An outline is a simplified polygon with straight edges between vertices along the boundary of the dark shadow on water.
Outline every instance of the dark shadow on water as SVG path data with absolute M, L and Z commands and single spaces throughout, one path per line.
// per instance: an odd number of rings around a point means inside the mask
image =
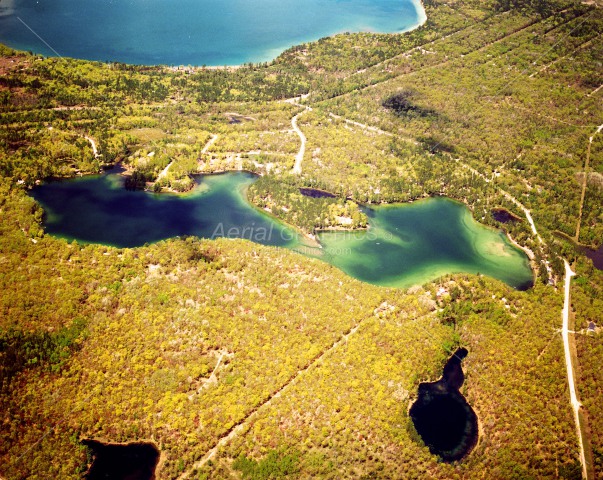
M 115 480 L 155 480 L 155 470 L 159 460 L 160 453 L 154 444 L 141 442 L 126 444 L 105 444 L 95 440 L 87 439 L 80 442 L 92 451 L 93 462 L 84 478 L 90 480 L 110 479 Z
M 529 280 L 515 287 L 517 291 L 525 291 L 529 290 L 534 286 L 534 282 L 533 280 Z
M 126 169 L 121 162 L 119 162 L 115 164 L 105 165 L 101 167 L 103 171 L 107 174 L 120 174 L 125 173 Z
M 469 352 L 464 348 L 459 348 L 450 358 L 444 367 L 442 378 L 436 382 L 420 383 L 418 390 L 418 398 L 411 407 L 409 414 L 417 431 L 432 454 L 437 455 L 445 462 L 460 460 L 472 450 L 477 443 L 478 433 L 477 417 L 473 410 L 459 390 L 464 381 L 464 374 L 462 370 L 461 362 Z

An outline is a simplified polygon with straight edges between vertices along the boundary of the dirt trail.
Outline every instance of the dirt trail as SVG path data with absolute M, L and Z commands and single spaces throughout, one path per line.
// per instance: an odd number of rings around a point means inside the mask
M 173 163 L 173 161 L 172 160 L 158 175 L 156 181 L 158 181 L 162 179 L 162 178 L 166 176 L 170 168 Z
M 340 336 L 335 342 L 312 360 L 304 367 L 295 372 L 280 388 L 271 394 L 260 404 L 256 407 L 243 418 L 224 435 L 216 443 L 201 459 L 192 465 L 190 469 L 184 472 L 178 479 L 181 480 L 189 477 L 194 470 L 202 467 L 215 456 L 219 449 L 227 444 L 234 438 L 243 432 L 250 423 L 276 399 L 280 397 L 284 391 L 296 383 L 298 379 L 318 365 L 322 360 L 341 345 L 347 342 L 350 337 L 355 334 L 362 325 L 374 317 L 372 316 L 362 320 L 345 333 Z
M 95 158 L 97 158 L 101 155 L 98 152 L 97 146 L 95 142 L 91 137 L 87 136 L 83 137 L 90 143 L 92 148 L 93 152 Z
M 533 78 L 534 76 L 546 71 L 552 66 L 561 61 L 574 54 L 578 51 L 590 45 L 594 40 L 600 36 L 600 33 L 592 39 L 587 40 L 578 46 L 573 50 L 567 54 L 562 56 L 547 64 L 541 67 L 541 68 L 529 75 L 529 78 Z
M 544 242 L 537 231 L 536 227 L 530 212 L 523 204 L 507 191 L 501 188 L 497 189 L 509 200 L 522 210 L 527 220 L 530 225 L 532 232 L 538 240 L 540 244 L 544 244 Z M 465 168 L 472 172 L 474 174 L 482 178 L 486 183 L 490 183 L 490 178 L 486 177 L 485 175 L 469 165 L 463 162 L 457 158 L 456 161 Z
M 203 154 L 207 153 L 209 149 L 215 143 L 219 137 L 219 135 L 217 134 L 211 134 L 211 137 L 203 148 L 201 152 Z
M 590 97 L 595 94 L 601 89 L 603 88 L 603 84 L 601 85 L 588 94 L 587 97 Z
M 579 244 L 579 239 L 581 223 L 583 213 L 583 209 L 588 179 L 588 173 L 590 161 L 591 148 L 595 135 L 599 134 L 603 128 L 603 123 L 597 127 L 595 132 L 589 139 L 589 143 L 587 149 L 587 151 L 584 168 L 584 177 L 582 187 L 581 198 L 579 207 L 579 211 L 576 229 L 575 237 L 575 241 Z
M 330 112 L 329 111 L 329 116 L 335 119 L 343 120 L 347 123 L 358 127 L 362 129 L 367 131 L 371 131 L 386 136 L 392 137 L 395 135 L 390 132 L 385 131 L 373 126 L 371 126 L 358 122 L 348 119 Z
M 574 368 L 572 364 L 572 358 L 569 339 L 569 321 L 570 299 L 570 290 L 571 278 L 575 275 L 566 259 L 564 260 L 565 266 L 565 291 L 564 306 L 562 312 L 562 333 L 568 382 L 570 393 L 570 400 L 574 414 L 574 418 L 576 425 L 580 452 L 579 453 L 582 470 L 582 477 L 588 480 L 589 478 L 586 462 L 585 450 L 582 438 L 582 429 L 579 410 L 581 406 L 577 396 L 574 378 Z
M 325 101 L 348 96 L 353 93 L 360 92 L 377 87 L 382 84 L 397 78 L 414 75 L 425 70 L 433 69 L 441 67 L 459 59 L 477 52 L 482 52 L 490 47 L 514 36 L 532 27 L 541 21 L 535 19 L 500 37 L 485 44 L 480 47 L 458 56 L 447 58 L 439 62 L 416 69 L 411 71 L 393 75 L 368 85 L 359 86 L 350 91 L 322 100 Z M 415 47 L 392 58 L 374 65 L 368 68 L 373 68 L 399 57 L 405 56 L 417 49 L 421 49 L 430 44 L 442 39 L 436 39 L 424 45 Z M 363 69 L 350 75 L 346 78 L 363 72 Z M 450 34 L 442 38 L 446 38 L 459 32 L 457 31 Z M 583 14 L 573 19 L 585 16 Z

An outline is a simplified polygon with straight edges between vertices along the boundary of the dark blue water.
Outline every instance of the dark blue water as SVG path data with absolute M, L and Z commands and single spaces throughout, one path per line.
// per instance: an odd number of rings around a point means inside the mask
M 52 56 L 58 55 L 85 59 L 139 64 L 194 65 L 230 65 L 271 60 L 288 47 L 346 31 L 354 32 L 367 31 L 390 33 L 407 30 L 424 21 L 424 10 L 413 0 L 0 0 L 0 41 L 12 47 Z
M 466 455 L 473 449 L 477 442 L 478 434 L 478 423 L 476 414 L 465 398 L 459 391 L 464 382 L 464 374 L 462 370 L 461 363 L 468 353 L 465 348 L 458 348 L 445 365 L 442 378 L 436 382 L 420 383 L 418 391 L 418 397 L 411 407 L 409 414 L 417 431 L 432 454 L 438 455 L 443 461 L 450 462 L 462 459 Z
M 56 236 L 85 243 L 98 243 L 120 247 L 134 247 L 172 237 L 192 235 L 205 238 L 242 238 L 266 245 L 279 246 L 297 246 L 298 234 L 292 229 L 266 215 L 249 205 L 245 200 L 244 189 L 257 177 L 246 173 L 232 173 L 227 175 L 203 176 L 198 188 L 186 195 L 155 194 L 139 191 L 126 190 L 123 186 L 123 178 L 114 174 L 87 177 L 48 183 L 33 190 L 32 195 L 46 209 L 45 228 L 47 232 Z
M 92 451 L 93 462 L 83 478 L 87 480 L 105 480 L 109 479 L 148 480 L 155 479 L 155 470 L 159 460 L 160 454 L 156 446 L 152 443 L 138 442 L 127 444 L 104 444 L 98 441 L 88 439 L 81 442 Z

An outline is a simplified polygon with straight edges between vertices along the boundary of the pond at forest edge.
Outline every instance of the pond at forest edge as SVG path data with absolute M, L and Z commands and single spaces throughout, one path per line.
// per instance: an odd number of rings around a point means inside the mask
M 581 247 L 581 251 L 593 262 L 594 267 L 599 270 L 603 270 L 603 244 L 597 250 L 586 247 Z
M 437 455 L 445 462 L 460 460 L 472 450 L 477 443 L 478 433 L 478 423 L 476 414 L 459 390 L 464 382 L 464 374 L 460 362 L 467 356 L 468 352 L 466 348 L 459 348 L 452 355 L 444 366 L 442 378 L 435 382 L 421 383 L 418 388 L 418 398 L 411 406 L 409 414 L 417 431 L 432 454 Z
M 173 237 L 191 235 L 207 238 L 242 238 L 266 245 L 285 247 L 327 262 L 360 280 L 379 285 L 405 288 L 430 281 L 449 273 L 481 273 L 499 279 L 516 288 L 530 288 L 534 277 L 526 255 L 510 243 L 503 233 L 484 226 L 475 221 L 466 206 L 446 198 L 432 198 L 409 204 L 365 208 L 369 221 L 369 230 L 352 232 L 348 231 L 322 232 L 317 236 L 323 248 L 314 246 L 295 230 L 249 204 L 245 197 L 245 190 L 257 177 L 245 172 L 231 172 L 226 174 L 201 176 L 197 187 L 188 195 L 154 194 L 123 189 L 123 177 L 112 173 L 47 183 L 32 190 L 32 195 L 45 209 L 45 228 L 47 233 L 83 243 L 97 243 L 119 247 L 134 247 Z
M 155 478 L 155 471 L 160 455 L 159 451 L 153 443 L 145 442 L 135 442 L 127 444 L 111 444 L 89 439 L 85 439 L 80 442 L 91 450 L 93 461 L 84 477 L 88 480 L 98 480 L 105 479 L 150 480 Z

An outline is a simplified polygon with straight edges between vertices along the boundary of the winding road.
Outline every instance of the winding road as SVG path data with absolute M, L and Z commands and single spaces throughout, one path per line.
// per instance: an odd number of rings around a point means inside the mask
M 97 158 L 101 155 L 98 152 L 97 146 L 95 142 L 91 137 L 87 136 L 83 137 L 90 143 L 92 148 L 93 152 L 95 158 Z
M 586 451 L 583 440 L 583 427 L 581 423 L 580 412 L 581 404 L 578 399 L 574 375 L 574 366 L 572 362 L 572 347 L 569 340 L 569 334 L 574 332 L 569 330 L 570 294 L 571 278 L 575 275 L 568 262 L 564 258 L 565 270 L 565 296 L 562 314 L 562 327 L 561 331 L 563 341 L 568 383 L 570 394 L 570 400 L 574 414 L 579 447 L 579 454 L 582 471 L 582 478 L 590 480 L 589 469 L 586 459 Z M 545 244 L 537 229 L 529 209 L 509 192 L 498 187 L 500 193 L 522 210 L 533 234 L 539 242 L 541 250 Z M 292 126 L 301 139 L 301 146 L 296 158 L 292 173 L 300 175 L 302 171 L 301 165 L 305 151 L 306 137 L 297 125 L 298 117 L 305 112 L 300 112 L 292 118 Z M 202 465 L 214 456 L 218 449 L 241 431 L 244 423 L 250 420 L 257 410 L 256 410 L 224 437 L 218 443 L 214 448 L 210 450 L 197 466 Z M 392 134 L 371 126 L 350 120 L 329 112 L 332 118 L 341 119 L 351 124 L 376 133 L 388 135 Z M 490 179 L 457 157 L 455 160 L 474 174 L 479 176 L 489 183 Z M 590 147 L 596 134 L 600 133 L 603 129 L 601 124 L 590 138 L 585 169 L 588 169 L 588 157 L 590 153 Z M 587 171 L 585 177 L 576 237 L 579 235 L 580 220 L 584 198 L 584 191 L 586 187 Z M 280 395 L 281 391 L 288 386 L 289 382 L 270 398 L 267 403 L 273 398 Z M 305 371 L 301 370 L 292 380 Z M 292 99 L 291 103 L 301 106 Z M 549 274 L 553 273 L 548 266 Z M 305 106 L 306 111 L 312 109 Z M 575 356 L 575 346 L 573 346 Z M 258 408 L 263 408 L 263 404 Z
M 586 460 L 586 452 L 583 440 L 583 427 L 581 423 L 580 414 L 581 403 L 578 399 L 574 376 L 574 367 L 572 363 L 572 350 L 569 339 L 569 334 L 575 332 L 569 330 L 570 294 L 571 278 L 576 275 L 572 270 L 568 262 L 564 258 L 565 270 L 565 293 L 564 304 L 562 312 L 562 327 L 561 331 L 563 341 L 568 383 L 570 394 L 570 400 L 574 414 L 579 446 L 579 454 L 583 479 L 590 480 L 589 469 Z M 533 233 L 541 245 L 545 244 L 538 232 L 530 212 L 523 204 L 508 192 L 499 187 L 500 192 L 523 211 Z M 490 182 L 487 177 L 469 165 L 457 159 L 455 160 L 473 173 L 481 177 L 487 182 Z M 603 124 L 597 128 L 595 134 L 603 131 Z M 594 135 L 590 139 L 590 143 L 592 143 Z
M 297 175 L 301 175 L 302 171 L 302 164 L 305 153 L 307 139 L 297 124 L 299 116 L 308 111 L 312 111 L 312 108 L 306 105 L 299 103 L 303 99 L 308 97 L 307 93 L 299 98 L 295 97 L 284 100 L 284 102 L 300 107 L 304 107 L 304 110 L 295 115 L 291 120 L 292 129 L 296 132 L 300 139 L 301 143 L 300 148 L 295 157 L 295 162 L 292 171 L 293 174 Z

